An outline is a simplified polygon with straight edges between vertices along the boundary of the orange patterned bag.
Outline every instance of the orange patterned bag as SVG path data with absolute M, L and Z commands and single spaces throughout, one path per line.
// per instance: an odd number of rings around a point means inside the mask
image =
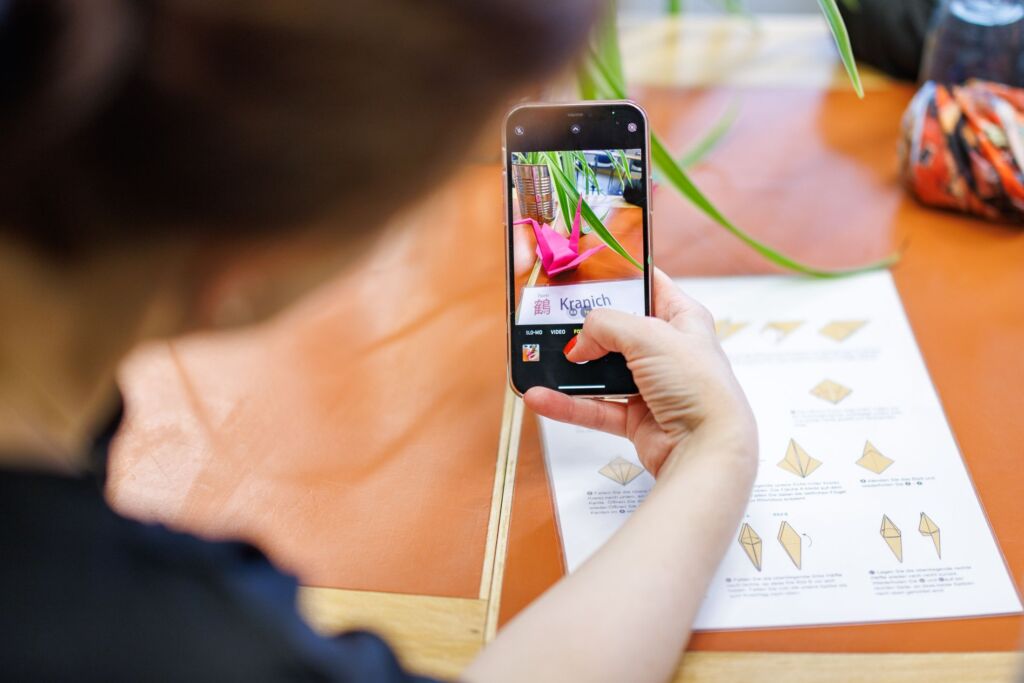
M 931 82 L 925 83 L 912 100 L 903 117 L 900 153 L 902 176 L 909 190 L 924 204 L 971 213 L 993 220 L 1024 222 L 1024 89 L 974 79 L 961 86 L 947 86 Z

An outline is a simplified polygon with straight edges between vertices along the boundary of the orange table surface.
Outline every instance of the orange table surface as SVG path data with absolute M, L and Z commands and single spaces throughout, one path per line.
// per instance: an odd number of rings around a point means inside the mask
M 308 585 L 467 597 L 478 596 L 505 381 L 504 259 L 500 169 L 492 164 L 469 167 L 423 205 L 404 215 L 352 269 L 269 324 L 251 331 L 188 338 L 144 348 L 127 363 L 122 374 L 129 416 L 112 458 L 111 500 L 124 512 L 213 536 L 239 536 L 255 541 Z M 853 94 L 812 89 L 648 90 L 637 93 L 656 131 L 681 150 L 739 96 L 742 112 L 725 141 L 692 175 L 702 188 L 737 224 L 797 257 L 824 266 L 851 266 L 904 247 L 894 275 L 913 329 L 1014 577 L 1024 573 L 1024 530 L 1017 500 L 1024 487 L 1019 448 L 1024 439 L 1024 362 L 1024 234 L 1015 229 L 921 208 L 903 194 L 898 182 L 895 150 L 900 116 L 912 89 L 893 86 L 858 100 Z M 701 634 L 690 643 L 693 649 L 788 651 L 945 651 L 1014 649 L 1020 642 L 1020 617 Z M 564 573 L 534 419 L 527 415 L 522 439 L 502 604 L 504 619 L 514 614 Z M 673 276 L 770 272 L 771 267 L 663 186 L 655 190 L 654 260 Z

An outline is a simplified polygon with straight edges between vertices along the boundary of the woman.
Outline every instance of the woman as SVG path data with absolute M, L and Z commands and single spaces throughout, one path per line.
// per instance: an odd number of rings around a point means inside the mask
M 323 640 L 295 612 L 295 585 L 249 545 L 206 542 L 120 517 L 102 499 L 102 472 L 120 408 L 112 376 L 120 358 L 141 340 L 197 328 L 256 321 L 355 257 L 374 226 L 425 189 L 441 164 L 452 165 L 506 102 L 567 61 L 584 40 L 597 8 L 591 0 L 246 0 L 10 0 L 0 3 L 0 325 L 0 678 L 14 680 L 410 680 L 382 641 L 364 632 Z M 570 360 L 595 359 L 611 351 L 625 354 L 642 395 L 626 406 L 531 389 L 525 400 L 537 414 L 628 436 L 658 482 L 648 499 L 606 546 L 511 622 L 463 675 L 467 681 L 657 681 L 671 675 L 713 571 L 740 519 L 756 470 L 756 434 L 750 410 L 717 343 L 709 314 L 656 273 L 654 319 L 596 309 L 587 319 Z M 229 287 L 226 273 L 270 261 L 257 288 Z M 512 50 L 507 36 L 523 37 Z

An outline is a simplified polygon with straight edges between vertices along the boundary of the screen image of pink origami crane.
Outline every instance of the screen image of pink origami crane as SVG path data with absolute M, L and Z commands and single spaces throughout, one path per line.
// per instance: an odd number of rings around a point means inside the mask
M 575 269 L 587 259 L 607 246 L 602 244 L 582 252 L 578 251 L 581 231 L 581 211 L 583 198 L 580 196 L 569 237 L 564 236 L 546 223 L 542 224 L 532 218 L 525 218 L 514 223 L 514 225 L 531 224 L 537 243 L 536 252 L 544 270 L 548 277 Z

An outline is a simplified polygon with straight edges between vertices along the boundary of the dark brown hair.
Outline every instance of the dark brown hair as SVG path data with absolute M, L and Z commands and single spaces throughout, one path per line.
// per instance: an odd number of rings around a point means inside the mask
M 0 230 L 52 251 L 68 254 L 102 241 L 160 237 L 197 229 L 215 235 L 298 224 L 331 209 L 346 212 L 362 231 L 432 184 L 477 138 L 481 124 L 506 100 L 564 63 L 581 47 L 597 10 L 597 0 L 13 0 L 0 0 Z

